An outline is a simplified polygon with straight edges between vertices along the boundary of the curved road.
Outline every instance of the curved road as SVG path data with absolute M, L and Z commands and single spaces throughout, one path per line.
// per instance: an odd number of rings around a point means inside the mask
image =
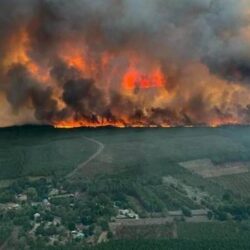
M 96 158 L 96 157 L 100 155 L 103 150 L 104 150 L 105 146 L 104 144 L 94 139 L 87 137 L 84 136 L 83 138 L 92 142 L 98 145 L 98 148 L 96 152 L 85 161 L 84 162 L 79 164 L 75 169 L 66 176 L 66 178 L 70 178 L 77 174 L 77 172 L 81 170 L 83 168 L 90 162 Z

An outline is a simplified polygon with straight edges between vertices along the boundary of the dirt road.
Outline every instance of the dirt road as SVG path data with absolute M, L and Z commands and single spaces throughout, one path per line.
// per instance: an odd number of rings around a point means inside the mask
M 85 161 L 81 163 L 71 172 L 65 177 L 67 178 L 71 178 L 73 177 L 82 169 L 89 163 L 102 153 L 103 149 L 104 151 L 105 146 L 104 144 L 92 138 L 87 137 L 83 137 L 83 138 L 92 142 L 98 145 L 98 148 L 96 152 L 92 155 Z

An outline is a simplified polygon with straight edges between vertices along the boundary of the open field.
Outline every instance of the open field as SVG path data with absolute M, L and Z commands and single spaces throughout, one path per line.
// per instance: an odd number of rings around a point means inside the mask
M 83 137 L 93 138 L 103 144 L 105 148 L 101 153 L 82 168 L 80 172 L 81 175 L 92 175 L 109 172 L 118 172 L 127 168 L 139 174 L 151 172 L 161 172 L 165 174 L 185 174 L 189 171 L 179 166 L 178 163 L 183 162 L 206 158 L 215 163 L 222 163 L 230 161 L 246 161 L 250 159 L 250 136 L 250 127 L 200 128 L 182 128 L 160 129 L 114 129 L 110 128 L 94 129 L 58 130 L 48 127 L 16 127 L 18 128 L 0 129 L 0 178 L 5 179 L 28 175 L 34 176 L 44 174 L 50 175 L 53 174 L 63 175 L 69 173 L 81 163 L 85 161 L 95 153 L 99 146 Z
M 185 162 L 181 162 L 180 165 L 186 169 L 201 176 L 205 178 L 209 178 L 222 176 L 238 174 L 242 173 L 246 173 L 249 171 L 250 163 L 248 162 L 234 162 L 219 164 L 215 165 L 210 159 L 201 159 L 197 160 L 189 161 Z
M 129 222 L 122 221 L 121 223 L 111 224 L 111 229 L 114 233 L 116 239 L 155 239 L 172 238 L 176 238 L 176 228 L 174 223 L 169 222 L 165 219 L 144 219 L 146 220 L 141 220 L 127 221 Z

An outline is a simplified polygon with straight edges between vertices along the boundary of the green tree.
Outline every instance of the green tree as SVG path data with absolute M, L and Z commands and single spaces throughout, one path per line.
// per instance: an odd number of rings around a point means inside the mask
M 32 201 L 36 201 L 38 199 L 38 195 L 36 189 L 32 187 L 29 187 L 26 191 L 26 193 L 28 197 L 28 199 Z

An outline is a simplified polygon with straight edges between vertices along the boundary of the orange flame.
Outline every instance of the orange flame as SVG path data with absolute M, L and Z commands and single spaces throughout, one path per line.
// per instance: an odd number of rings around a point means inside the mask
M 90 128 L 112 127 L 121 128 L 155 128 L 159 127 L 166 128 L 172 127 L 171 125 L 165 124 L 158 125 L 142 123 L 138 122 L 139 123 L 133 123 L 133 121 L 128 122 L 120 121 L 115 121 L 111 122 L 107 121 L 104 121 L 100 123 L 85 121 L 58 121 L 60 122 L 56 122 L 52 125 L 56 128 L 63 129 L 70 129 L 83 127 Z
M 7 72 L 13 64 L 21 64 L 26 66 L 27 70 L 31 73 L 34 78 L 39 80 L 40 81 L 45 83 L 48 82 L 49 77 L 49 73 L 48 69 L 44 69 L 40 67 L 40 65 L 33 61 L 30 57 L 28 52 L 29 50 L 29 42 L 30 42 L 28 33 L 25 29 L 21 29 L 21 30 L 9 37 L 9 46 L 11 46 L 11 52 L 4 58 L 3 63 L 3 67 Z
M 214 128 L 220 127 L 224 125 L 238 125 L 240 124 L 239 120 L 238 120 L 234 118 L 226 117 L 228 118 L 222 118 L 212 119 L 214 120 L 210 121 L 209 126 L 213 127 Z
M 73 128 L 86 127 L 91 127 L 95 128 L 102 127 L 108 127 L 110 126 L 120 128 L 124 128 L 126 127 L 124 123 L 120 122 L 110 122 L 106 121 L 99 123 L 87 121 L 72 121 L 68 120 L 70 121 L 62 121 L 56 122 L 52 125 L 56 128 L 67 129 Z
M 135 68 L 130 68 L 125 74 L 123 78 L 123 87 L 128 90 L 132 90 L 138 87 L 139 88 L 143 89 L 152 88 L 163 87 L 165 82 L 165 79 L 163 74 L 159 68 L 154 69 L 150 72 L 147 74 L 145 74 L 141 72 Z

